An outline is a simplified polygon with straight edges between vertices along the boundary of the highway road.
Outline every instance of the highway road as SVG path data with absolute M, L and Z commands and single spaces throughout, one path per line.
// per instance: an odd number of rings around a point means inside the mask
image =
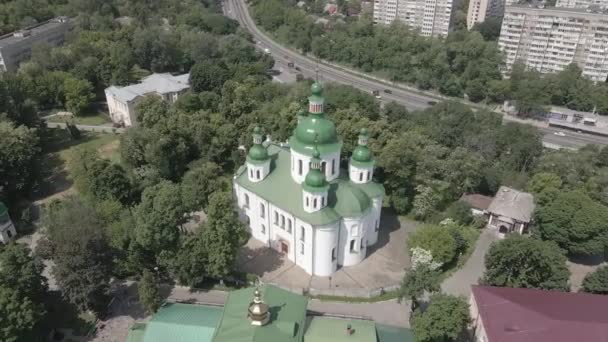
M 317 76 L 322 81 L 329 81 L 352 86 L 369 93 L 375 90 L 380 90 L 383 102 L 395 102 L 405 106 L 409 110 L 420 110 L 430 107 L 432 102 L 438 102 L 443 99 L 438 96 L 432 96 L 394 86 L 392 84 L 367 77 L 362 77 L 362 73 L 326 64 L 315 59 L 300 54 L 277 43 L 258 28 L 251 17 L 243 0 L 224 0 L 224 14 L 238 21 L 242 27 L 249 31 L 257 42 L 257 47 L 262 50 L 267 49 L 275 60 L 276 64 L 283 70 L 288 70 L 287 63 L 292 62 L 305 77 L 313 78 Z M 563 130 L 536 124 L 537 128 L 543 133 L 543 142 L 549 146 L 558 146 L 573 149 L 577 149 L 588 144 L 608 145 L 608 137 L 604 137 L 581 133 L 565 131 L 563 136 L 554 134 Z M 390 93 L 383 92 L 389 90 Z

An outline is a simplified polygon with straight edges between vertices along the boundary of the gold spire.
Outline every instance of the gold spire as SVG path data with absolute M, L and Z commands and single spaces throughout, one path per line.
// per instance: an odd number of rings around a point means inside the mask
M 264 326 L 269 322 L 270 318 L 269 306 L 262 301 L 260 291 L 256 288 L 254 291 L 254 297 L 253 302 L 250 303 L 248 311 L 248 316 L 251 321 L 251 325 L 258 326 Z

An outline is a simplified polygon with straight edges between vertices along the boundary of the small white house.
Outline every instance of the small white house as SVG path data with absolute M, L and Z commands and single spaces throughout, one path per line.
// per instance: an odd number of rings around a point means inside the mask
M 524 234 L 528 233 L 528 226 L 532 218 L 535 206 L 533 195 L 529 193 L 519 191 L 505 186 L 501 186 L 487 210 L 489 215 L 488 228 L 496 230 L 500 237 L 505 237 L 506 234 L 513 233 Z
M 12 222 L 8 212 L 8 208 L 3 204 L 5 203 L 0 202 L 0 243 L 4 244 L 8 243 L 15 238 L 17 234 L 13 222 Z
M 105 89 L 105 93 L 109 112 L 111 118 L 114 123 L 120 124 L 128 127 L 136 124 L 135 109 L 137 102 L 147 95 L 154 95 L 159 96 L 166 101 L 173 103 L 177 100 L 180 95 L 184 93 L 190 88 L 189 81 L 189 74 L 185 74 L 174 76 L 168 73 L 153 74 L 142 79 L 142 81 L 138 84 L 121 87 L 111 86 Z

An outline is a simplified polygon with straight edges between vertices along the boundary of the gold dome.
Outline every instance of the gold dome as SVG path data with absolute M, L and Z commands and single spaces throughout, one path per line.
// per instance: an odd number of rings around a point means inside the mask
M 254 292 L 254 297 L 253 302 L 250 303 L 248 311 L 248 316 L 251 320 L 251 325 L 262 326 L 268 323 L 270 318 L 269 307 L 268 305 L 264 303 L 261 299 L 261 294 L 257 288 Z

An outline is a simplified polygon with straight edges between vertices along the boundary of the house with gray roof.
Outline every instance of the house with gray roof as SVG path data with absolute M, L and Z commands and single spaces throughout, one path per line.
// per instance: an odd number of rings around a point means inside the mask
M 105 89 L 106 99 L 110 116 L 113 122 L 127 127 L 137 124 L 137 119 L 135 116 L 135 107 L 138 101 L 148 95 L 160 96 L 164 100 L 173 103 L 177 100 L 180 95 L 184 93 L 190 88 L 189 81 L 189 73 L 175 76 L 168 73 L 163 73 L 159 74 L 153 74 L 142 79 L 140 83 L 123 87 L 111 86 Z
M 533 194 L 519 191 L 502 185 L 487 209 L 489 215 L 488 228 L 496 230 L 500 237 L 504 237 L 506 234 L 513 233 L 525 234 L 528 233 L 528 226 L 532 218 L 535 206 Z
M 0 71 L 16 71 L 20 63 L 30 57 L 32 52 L 32 47 L 36 44 L 46 44 L 52 47 L 61 45 L 64 41 L 66 33 L 73 28 L 73 23 L 68 17 L 60 16 L 11 33 L 0 36 Z

